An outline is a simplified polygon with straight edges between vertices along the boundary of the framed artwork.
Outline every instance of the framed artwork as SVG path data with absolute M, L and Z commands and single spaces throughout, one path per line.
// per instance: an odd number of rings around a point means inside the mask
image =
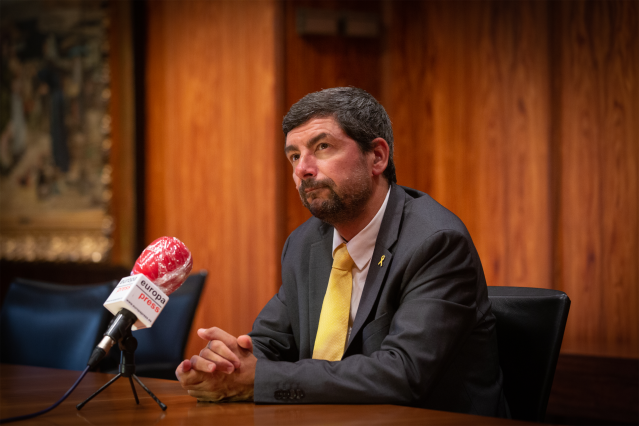
M 110 160 L 112 141 L 109 105 L 111 98 L 111 78 L 109 64 L 109 3 L 96 1 L 8 1 L 3 1 L 0 22 L 1 53 L 0 96 L 0 259 L 21 261 L 107 262 L 113 245 L 112 182 L 112 168 Z

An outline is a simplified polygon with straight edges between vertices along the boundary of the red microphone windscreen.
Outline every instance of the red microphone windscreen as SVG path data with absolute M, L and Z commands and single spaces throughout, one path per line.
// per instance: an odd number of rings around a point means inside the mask
M 137 260 L 132 270 L 132 274 L 143 274 L 162 290 L 166 295 L 170 295 L 174 291 L 181 286 L 188 276 L 192 268 L 193 262 L 191 254 L 187 247 L 179 239 L 172 237 L 161 237 L 152 242 L 142 253 Z

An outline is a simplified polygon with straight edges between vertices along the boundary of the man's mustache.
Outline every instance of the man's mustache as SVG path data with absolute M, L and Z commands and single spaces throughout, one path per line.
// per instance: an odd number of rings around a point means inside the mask
M 299 189 L 300 194 L 305 194 L 305 190 L 324 188 L 324 187 L 332 189 L 334 186 L 334 182 L 330 179 L 318 180 L 314 178 L 311 178 L 306 180 L 302 180 Z

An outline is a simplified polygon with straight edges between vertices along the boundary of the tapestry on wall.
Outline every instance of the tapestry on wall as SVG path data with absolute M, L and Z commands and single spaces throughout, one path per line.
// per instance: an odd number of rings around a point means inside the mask
M 7 260 L 40 261 L 100 262 L 107 260 L 112 242 L 110 236 L 113 222 L 109 214 L 111 170 L 109 164 L 110 140 L 108 42 L 108 15 L 103 2 L 91 1 L 3 1 L 0 22 L 1 51 L 0 98 L 0 257 Z

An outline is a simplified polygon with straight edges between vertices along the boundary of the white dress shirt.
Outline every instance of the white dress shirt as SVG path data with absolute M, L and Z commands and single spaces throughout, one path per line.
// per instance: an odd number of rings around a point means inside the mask
M 354 262 L 352 270 L 352 287 L 349 326 L 347 337 L 347 343 L 350 338 L 351 329 L 356 315 L 365 283 L 368 273 L 376 241 L 389 198 L 390 192 L 390 188 L 380 209 L 366 227 L 350 240 L 346 244 L 347 250 Z M 336 229 L 334 229 L 333 244 L 333 254 L 338 246 L 346 241 L 341 236 Z

